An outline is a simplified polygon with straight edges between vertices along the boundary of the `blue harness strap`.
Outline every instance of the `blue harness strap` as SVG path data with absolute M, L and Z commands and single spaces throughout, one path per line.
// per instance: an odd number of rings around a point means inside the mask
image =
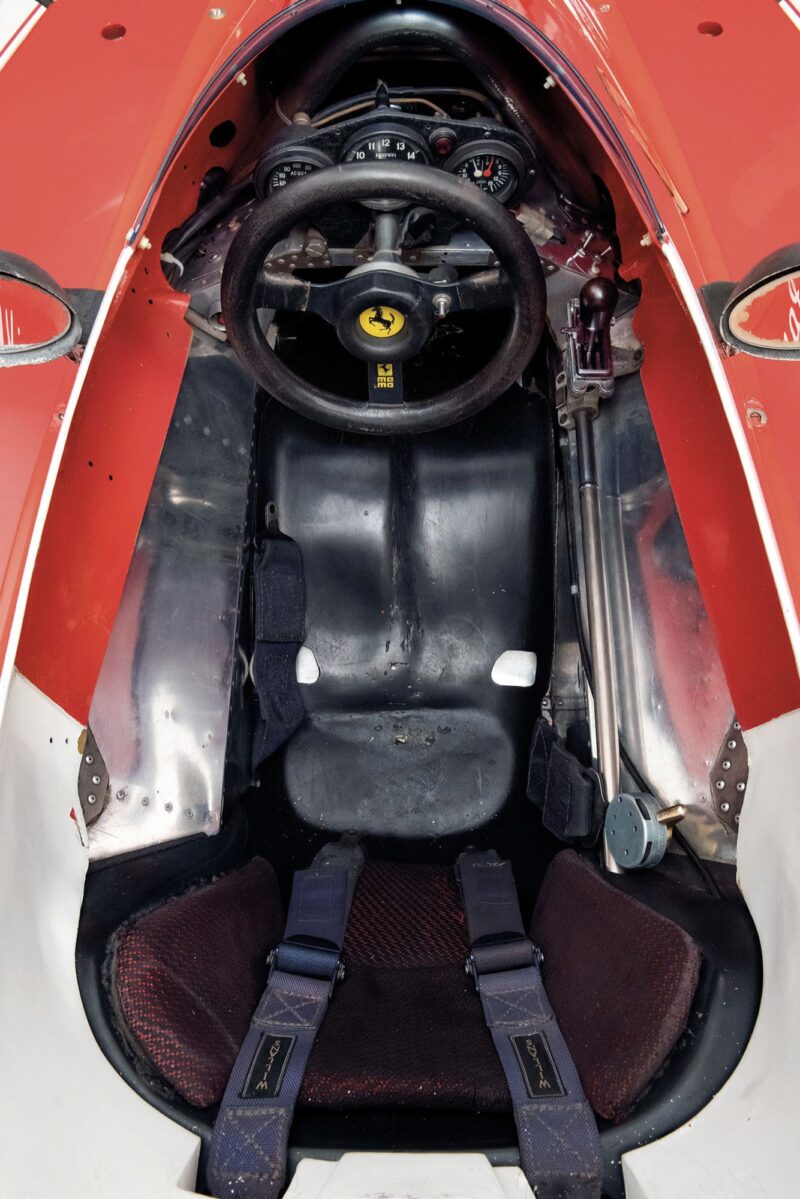
M 209 1185 L 217 1199 L 271 1199 L 279 1194 L 284 1184 L 289 1130 L 310 1052 L 335 986 L 344 974 L 341 951 L 355 886 L 363 864 L 361 847 L 342 842 L 322 848 L 309 869 L 295 873 L 283 942 L 270 954 L 268 984 L 255 1012 L 226 1089 L 214 1127 L 207 1171 Z
M 467 965 L 481 999 L 484 1015 L 508 1082 L 518 1135 L 522 1168 L 538 1199 L 600 1199 L 604 1169 L 596 1122 L 546 994 L 540 969 L 541 953 L 525 935 L 511 867 L 493 851 L 464 853 L 458 858 L 457 867 L 471 944 Z

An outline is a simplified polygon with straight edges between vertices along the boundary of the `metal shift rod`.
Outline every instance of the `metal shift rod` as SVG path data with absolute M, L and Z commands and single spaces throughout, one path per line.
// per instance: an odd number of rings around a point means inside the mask
M 587 282 L 582 289 L 577 304 L 571 306 L 570 348 L 571 368 L 569 375 L 572 395 L 569 407 L 576 433 L 582 539 L 589 631 L 593 668 L 593 692 L 598 760 L 608 804 L 620 793 L 620 766 L 618 720 L 611 623 L 606 586 L 601 523 L 600 499 L 593 432 L 593 420 L 597 414 L 599 394 L 608 395 L 613 389 L 613 371 L 609 330 L 618 299 L 618 291 L 611 279 L 597 278 Z M 604 830 L 603 850 L 605 867 L 611 873 L 624 873 L 609 851 Z

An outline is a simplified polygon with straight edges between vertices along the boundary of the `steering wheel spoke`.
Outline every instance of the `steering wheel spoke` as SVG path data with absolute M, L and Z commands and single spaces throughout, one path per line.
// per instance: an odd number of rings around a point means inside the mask
M 334 299 L 337 283 L 319 284 L 301 279 L 286 272 L 273 272 L 264 270 L 255 288 L 254 301 L 255 308 L 297 313 L 312 313 L 320 316 L 330 323 L 334 322 Z
M 510 280 L 502 269 L 496 268 L 474 273 L 459 281 L 455 286 L 459 311 L 486 311 L 513 307 L 514 295 Z

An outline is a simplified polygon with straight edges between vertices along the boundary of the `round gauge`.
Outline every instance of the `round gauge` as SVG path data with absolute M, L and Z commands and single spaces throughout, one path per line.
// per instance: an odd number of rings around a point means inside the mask
M 333 165 L 333 160 L 325 153 L 310 147 L 288 145 L 277 148 L 262 159 L 257 168 L 254 184 L 259 196 L 264 197 L 277 193 L 290 184 L 315 170 Z
M 396 161 L 426 164 L 430 161 L 428 149 L 422 139 L 399 126 L 385 126 L 377 129 L 363 131 L 355 136 L 345 145 L 342 157 L 343 162 L 371 162 Z
M 463 146 L 446 163 L 447 170 L 469 181 L 500 202 L 507 202 L 517 191 L 524 168 L 522 157 L 515 149 L 502 142 L 488 141 L 473 142 Z

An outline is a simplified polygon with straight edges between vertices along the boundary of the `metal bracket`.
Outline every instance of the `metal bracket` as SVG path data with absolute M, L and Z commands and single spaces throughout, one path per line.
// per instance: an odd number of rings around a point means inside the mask
M 87 827 L 97 819 L 105 807 L 109 797 L 109 774 L 91 729 L 87 727 L 79 741 L 79 747 L 81 751 L 81 762 L 78 775 L 78 794 L 85 822 Z
M 716 813 L 723 823 L 737 833 L 749 772 L 749 763 L 747 750 L 738 720 L 734 720 L 724 738 L 719 753 L 710 773 L 711 792 Z

